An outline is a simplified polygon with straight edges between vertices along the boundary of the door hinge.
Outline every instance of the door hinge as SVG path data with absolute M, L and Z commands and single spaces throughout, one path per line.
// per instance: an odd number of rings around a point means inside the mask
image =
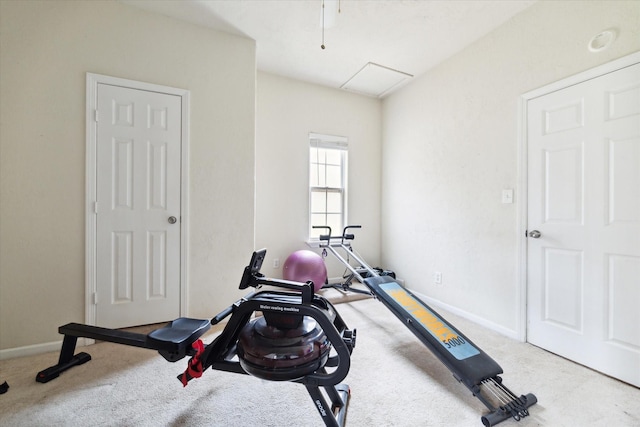
M 94 292 L 92 296 L 94 306 L 95 305 L 97 305 L 98 301 L 98 299 L 97 292 Z
M 95 122 L 98 122 L 99 120 L 99 113 L 97 109 L 95 110 L 94 111 L 94 118 Z
M 97 214 L 98 212 L 98 202 L 96 202 L 98 201 L 94 202 L 94 213 Z

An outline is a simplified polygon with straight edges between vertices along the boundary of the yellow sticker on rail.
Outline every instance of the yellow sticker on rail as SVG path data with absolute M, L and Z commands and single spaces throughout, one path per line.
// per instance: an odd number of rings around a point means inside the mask
M 411 317 L 426 329 L 442 346 L 458 360 L 463 360 L 481 353 L 474 346 L 459 335 L 457 331 L 428 308 L 421 302 L 411 295 L 396 282 L 382 283 L 379 286 L 382 290 L 409 313 Z

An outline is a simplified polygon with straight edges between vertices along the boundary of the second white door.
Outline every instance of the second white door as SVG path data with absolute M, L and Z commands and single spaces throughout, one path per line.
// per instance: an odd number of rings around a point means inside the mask
M 97 201 L 96 288 L 96 322 L 99 326 L 116 328 L 161 322 L 174 319 L 180 315 L 180 210 L 181 120 L 181 101 L 180 96 L 123 87 L 98 83 L 96 120 L 97 136 Z
M 527 103 L 528 121 L 528 254 L 528 340 L 534 344 L 634 385 L 640 385 L 640 65 L 636 64 L 531 100 Z

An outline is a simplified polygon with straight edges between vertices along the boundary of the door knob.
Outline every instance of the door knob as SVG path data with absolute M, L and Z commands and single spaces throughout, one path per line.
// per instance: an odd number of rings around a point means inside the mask
M 536 239 L 541 237 L 541 232 L 537 230 L 533 230 L 528 233 L 528 235 L 529 237 L 536 238 Z
M 168 219 L 169 224 L 175 224 L 177 222 L 177 218 L 174 216 L 170 216 Z

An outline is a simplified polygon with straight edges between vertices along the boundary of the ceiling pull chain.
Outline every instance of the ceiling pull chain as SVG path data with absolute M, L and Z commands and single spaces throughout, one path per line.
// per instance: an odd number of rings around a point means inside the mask
M 326 1 L 322 0 L 322 40 L 321 49 L 325 49 L 324 39 L 325 21 L 324 22 L 325 14 L 325 2 Z

